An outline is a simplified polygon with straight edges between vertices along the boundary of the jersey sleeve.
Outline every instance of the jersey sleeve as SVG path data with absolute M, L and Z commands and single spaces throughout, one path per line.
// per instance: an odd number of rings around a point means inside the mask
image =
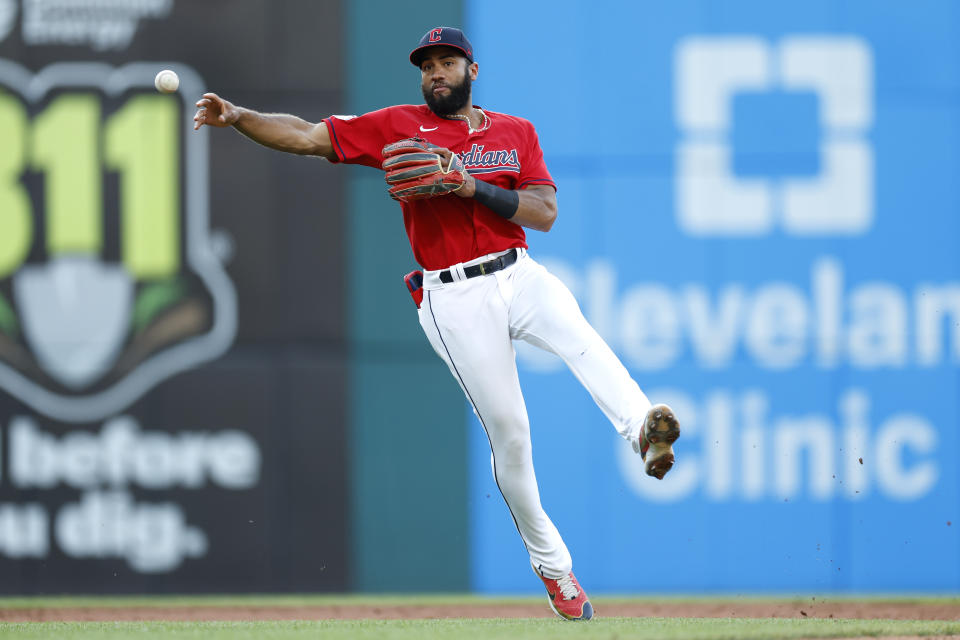
M 382 161 L 382 149 L 387 142 L 386 135 L 390 130 L 389 124 L 390 118 L 389 109 L 383 109 L 358 116 L 333 115 L 324 120 L 330 135 L 337 162 L 380 168 Z
M 543 184 L 551 186 L 556 190 L 556 185 L 546 166 L 543 154 L 535 128 L 529 122 L 525 122 L 527 131 L 525 150 L 526 156 L 522 162 L 520 175 L 517 188 L 522 189 L 532 185 Z

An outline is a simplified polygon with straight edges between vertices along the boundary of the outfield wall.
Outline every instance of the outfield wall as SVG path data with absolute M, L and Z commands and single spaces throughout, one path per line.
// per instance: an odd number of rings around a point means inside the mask
M 480 65 L 476 103 L 533 120 L 559 191 L 560 217 L 550 234 L 530 232 L 531 253 L 569 284 L 586 314 L 652 398 L 674 403 L 684 427 L 676 467 L 664 482 L 653 481 L 559 361 L 517 344 L 543 501 L 571 547 L 578 575 L 591 592 L 956 592 L 960 587 L 955 466 L 960 310 L 957 258 L 958 10 L 952 3 L 727 2 L 455 2 L 432 6 L 376 0 L 333 2 L 245 0 L 0 0 L 0 593 L 271 591 L 418 591 L 539 592 L 515 529 L 492 481 L 486 440 L 453 380 L 423 338 L 401 276 L 414 267 L 400 217 L 378 173 L 270 152 L 229 131 L 191 132 L 192 101 L 207 88 L 260 110 L 298 113 L 309 120 L 421 100 L 407 53 L 421 33 L 438 24 L 466 26 Z M 152 90 L 153 73 L 169 65 L 182 76 L 181 94 L 161 97 Z

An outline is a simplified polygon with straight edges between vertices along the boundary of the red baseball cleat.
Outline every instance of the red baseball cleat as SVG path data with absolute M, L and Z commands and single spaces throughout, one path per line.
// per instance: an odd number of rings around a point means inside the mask
M 664 404 L 657 404 L 649 409 L 637 440 L 632 443 L 634 450 L 640 454 L 645 463 L 645 474 L 661 479 L 672 467 L 675 461 L 672 445 L 678 438 L 680 434 L 679 424 L 671 408 Z
M 593 616 L 593 608 L 587 596 L 577 581 L 572 571 L 562 578 L 556 580 L 545 577 L 534 567 L 535 572 L 540 577 L 546 587 L 548 595 L 548 601 L 552 610 L 560 617 L 566 620 L 577 621 L 589 621 Z

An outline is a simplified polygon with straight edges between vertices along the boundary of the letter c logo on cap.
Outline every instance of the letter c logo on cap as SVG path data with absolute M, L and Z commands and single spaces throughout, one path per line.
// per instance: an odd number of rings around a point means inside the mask
M 431 31 L 429 37 L 429 42 L 437 42 L 441 40 L 442 28 L 436 28 Z

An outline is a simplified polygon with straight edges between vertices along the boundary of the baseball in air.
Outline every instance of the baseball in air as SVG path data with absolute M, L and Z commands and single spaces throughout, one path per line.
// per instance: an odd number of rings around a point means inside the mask
M 162 93 L 172 93 L 178 90 L 179 84 L 179 77 L 173 70 L 166 69 L 159 72 L 155 78 L 155 86 L 158 91 Z

